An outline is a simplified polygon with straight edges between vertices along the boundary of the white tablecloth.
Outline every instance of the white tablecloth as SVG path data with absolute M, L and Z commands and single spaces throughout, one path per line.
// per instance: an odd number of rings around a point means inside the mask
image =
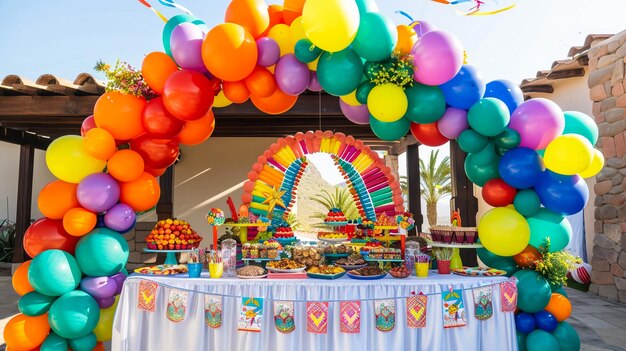
M 517 350 L 514 314 L 501 312 L 499 283 L 508 279 L 503 277 L 489 277 L 481 278 L 450 275 L 441 276 L 431 271 L 429 278 L 416 278 L 396 279 L 389 276 L 383 280 L 361 281 L 345 277 L 333 281 L 313 279 L 291 280 L 245 280 L 225 278 L 219 279 L 191 279 L 184 276 L 162 277 L 131 275 L 125 282 L 116 313 L 113 328 L 112 351 L 166 350 L 186 351 L 207 350 L 272 350 L 307 351 L 339 350 L 380 351 L 419 350 L 466 350 Z M 450 285 L 455 289 L 463 289 L 467 320 L 466 327 L 444 329 L 441 292 L 449 290 Z M 242 296 L 264 297 L 264 305 L 262 331 L 258 333 L 237 331 L 237 320 Z M 306 320 L 306 300 L 313 301 L 336 301 L 329 303 L 328 335 L 307 333 Z M 406 323 L 406 297 L 421 292 L 428 295 L 427 326 L 422 329 L 409 329 Z M 361 300 L 361 334 L 342 334 L 339 325 L 339 301 Z M 296 330 L 288 334 L 282 334 L 275 329 L 273 315 L 273 300 L 295 300 L 295 318 Z M 396 306 L 396 327 L 388 333 L 375 329 L 374 300 L 394 298 Z M 167 299 L 171 288 L 190 289 L 186 316 L 182 322 L 174 323 L 166 318 Z M 472 288 L 493 284 L 493 316 L 484 322 L 475 318 Z M 223 319 L 221 327 L 214 329 L 207 326 L 204 320 L 204 293 L 223 294 Z M 155 313 L 137 309 L 139 283 L 143 278 L 159 283 Z

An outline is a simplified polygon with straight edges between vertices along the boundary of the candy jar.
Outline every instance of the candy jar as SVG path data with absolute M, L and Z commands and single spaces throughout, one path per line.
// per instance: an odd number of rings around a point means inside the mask
M 414 241 L 407 241 L 405 245 L 405 259 L 404 263 L 406 267 L 411 273 L 412 274 L 415 267 L 414 265 L 415 261 L 415 256 L 420 253 L 420 246 L 418 242 Z
M 224 275 L 227 277 L 234 277 L 236 274 L 236 256 L 237 242 L 232 239 L 227 239 L 222 242 L 221 247 L 221 254 L 223 262 L 224 270 Z

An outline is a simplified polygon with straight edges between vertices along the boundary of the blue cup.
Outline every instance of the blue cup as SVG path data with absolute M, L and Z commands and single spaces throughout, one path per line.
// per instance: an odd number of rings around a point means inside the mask
M 203 266 L 203 264 L 201 263 L 188 263 L 187 265 L 188 269 L 188 273 L 190 278 L 200 278 Z

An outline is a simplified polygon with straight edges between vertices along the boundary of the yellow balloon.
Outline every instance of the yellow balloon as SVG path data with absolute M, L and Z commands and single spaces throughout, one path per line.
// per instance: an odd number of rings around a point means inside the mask
M 100 309 L 100 318 L 96 326 L 93 331 L 98 341 L 106 341 L 111 340 L 112 336 L 112 329 L 115 312 L 119 301 L 119 294 L 115 299 L 115 303 L 111 306 L 104 309 Z
M 370 112 L 377 120 L 384 122 L 394 122 L 402 118 L 406 112 L 408 107 L 408 100 L 402 88 L 392 83 L 386 83 L 386 84 L 375 86 L 370 92 L 367 99 L 367 105 Z
M 603 155 L 600 150 L 594 149 L 593 153 L 593 157 L 590 166 L 585 170 L 579 173 L 579 176 L 586 178 L 592 177 L 599 173 L 602 169 L 604 165 L 605 160 Z
M 593 157 L 593 147 L 587 138 L 577 134 L 568 134 L 559 136 L 550 142 L 545 150 L 544 161 L 546 168 L 556 173 L 567 175 L 573 175 L 584 171 L 590 167 Z
M 290 34 L 291 46 L 295 48 L 296 43 L 301 39 L 302 39 L 306 38 L 304 30 L 302 23 L 302 16 L 301 16 L 297 18 L 291 23 L 289 32 Z
M 356 99 L 356 88 L 355 90 L 348 94 L 340 97 L 340 99 L 344 101 L 346 103 L 352 106 L 358 106 L 362 104 Z
M 399 52 L 403 54 L 407 54 L 411 52 L 411 50 L 417 41 L 418 37 L 413 27 L 406 25 L 397 25 L 398 40 L 396 46 L 394 49 L 395 52 Z
M 294 53 L 294 46 L 291 42 L 290 27 L 285 24 L 275 24 L 270 30 L 267 35 L 269 37 L 273 39 L 278 43 L 280 50 L 280 55 L 283 56 L 289 53 Z
M 355 37 L 359 26 L 360 17 L 358 8 L 354 0 L 307 0 L 304 5 L 302 13 L 302 23 L 306 36 L 313 44 L 326 51 L 333 52 L 338 52 L 348 47 Z
M 217 96 L 215 96 L 213 104 L 214 109 L 215 108 L 221 108 L 226 107 L 232 104 L 232 102 L 226 98 L 226 97 L 223 90 L 221 90 Z
M 478 234 L 481 242 L 487 250 L 497 255 L 504 256 L 513 256 L 523 251 L 528 245 L 530 238 L 530 228 L 525 218 L 515 210 L 505 207 L 498 207 L 490 210 L 481 217 L 478 227 Z
M 106 165 L 106 161 L 97 159 L 89 155 L 83 148 L 83 138 L 75 135 L 65 135 L 54 140 L 49 146 L 46 152 L 46 163 L 51 173 L 56 177 L 64 181 L 71 183 L 79 183 L 82 179 L 91 174 L 102 172 Z
M 321 55 L 318 57 L 313 61 L 309 63 L 308 64 L 308 68 L 313 71 L 317 71 L 317 67 L 319 60 L 321 56 Z

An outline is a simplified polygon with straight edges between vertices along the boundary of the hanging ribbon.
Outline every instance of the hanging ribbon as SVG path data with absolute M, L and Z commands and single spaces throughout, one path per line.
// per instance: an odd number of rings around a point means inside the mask
M 181 5 L 176 3 L 172 0 L 159 0 L 160 3 L 165 6 L 175 8 L 190 15 L 193 15 L 188 9 Z
M 162 20 L 167 23 L 168 21 L 168 19 L 162 14 L 157 10 L 150 5 L 146 0 L 138 0 L 139 2 L 149 9 L 155 14 Z

